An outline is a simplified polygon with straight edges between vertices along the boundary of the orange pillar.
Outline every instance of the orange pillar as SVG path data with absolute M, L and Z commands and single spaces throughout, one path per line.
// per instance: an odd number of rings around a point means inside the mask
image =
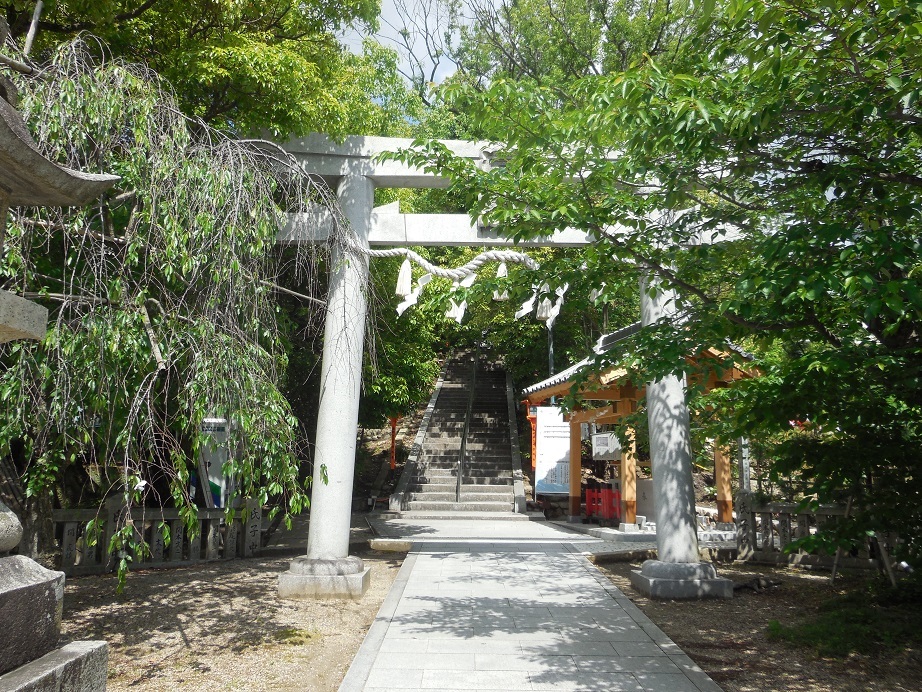
M 582 467 L 581 460 L 581 423 L 572 421 L 570 423 L 570 452 L 569 456 L 570 466 L 569 489 L 569 517 L 577 517 L 581 516 L 581 471 Z
M 622 444 L 620 471 L 620 479 L 622 502 L 622 523 L 631 524 L 636 523 L 636 446 L 635 433 L 634 429 L 628 429 L 627 438 Z
M 396 470 L 396 442 L 398 417 L 390 417 L 391 435 L 390 460 L 390 470 Z
M 531 424 L 531 461 L 532 471 L 536 472 L 537 445 L 537 417 L 529 417 Z
M 537 451 L 536 447 L 537 433 L 537 416 L 530 413 L 528 413 L 527 418 L 530 424 L 531 430 L 531 465 L 533 473 L 536 469 L 536 461 Z M 530 411 L 530 406 L 526 400 L 526 411 Z
M 715 465 L 715 482 L 717 499 L 718 523 L 733 523 L 733 512 L 731 478 L 731 470 L 729 449 L 716 439 L 713 444 Z

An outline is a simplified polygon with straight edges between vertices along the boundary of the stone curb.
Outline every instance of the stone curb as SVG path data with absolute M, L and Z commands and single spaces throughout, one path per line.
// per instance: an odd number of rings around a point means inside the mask
M 339 692 L 362 692 L 381 647 L 395 612 L 404 592 L 419 552 L 419 548 L 407 555 L 394 581 L 346 674 L 339 688 Z

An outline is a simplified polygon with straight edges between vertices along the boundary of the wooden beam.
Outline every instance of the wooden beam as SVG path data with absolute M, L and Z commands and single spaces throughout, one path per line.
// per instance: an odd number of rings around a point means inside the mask
M 598 425 L 611 425 L 619 423 L 624 416 L 616 412 L 612 412 L 612 413 L 602 416 L 593 421 Z
M 564 417 L 571 423 L 575 422 L 580 423 L 598 422 L 600 418 L 613 415 L 614 411 L 612 405 L 602 407 L 587 409 L 572 412 Z

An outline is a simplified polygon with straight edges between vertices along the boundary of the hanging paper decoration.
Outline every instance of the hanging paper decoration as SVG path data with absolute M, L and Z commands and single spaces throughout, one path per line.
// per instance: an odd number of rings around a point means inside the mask
M 457 306 L 457 310 L 456 312 L 455 319 L 458 324 L 461 324 L 467 307 L 467 301 L 462 301 L 460 305 Z
M 405 298 L 412 293 L 412 267 L 409 259 L 405 259 L 401 266 L 398 276 L 395 292 L 398 296 Z
M 553 305 L 550 299 L 546 297 L 542 298 L 538 304 L 536 318 L 541 321 L 546 321 L 550 319 Z
M 524 302 L 519 310 L 515 314 L 513 318 L 517 320 L 531 313 L 534 308 L 535 302 L 537 298 L 537 293 L 533 292 L 530 298 Z
M 602 294 L 602 289 L 606 288 L 606 284 L 607 283 L 603 282 L 600 284 L 600 288 L 596 288 L 592 289 L 589 296 L 591 301 L 594 303 L 598 301 Z
M 461 281 L 459 285 L 464 288 L 468 288 L 471 287 L 476 279 L 476 273 L 471 273 L 464 277 Z
M 560 312 L 564 299 L 564 295 L 567 291 L 569 287 L 567 283 L 562 287 L 558 287 L 555 291 L 558 297 L 551 308 L 550 308 L 548 317 L 546 320 L 546 325 L 548 329 L 552 328 L 555 321 Z
M 496 289 L 493 293 L 493 301 L 509 301 L 509 295 L 507 289 L 501 292 Z M 497 279 L 506 278 L 508 275 L 507 267 L 505 262 L 501 262 L 497 270 L 496 277 Z
M 454 319 L 459 325 L 462 321 L 467 307 L 467 302 L 463 301 L 459 304 L 452 299 L 450 299 L 450 306 L 445 316 L 449 319 Z
M 417 303 L 418 299 L 426 285 L 433 279 L 432 274 L 427 273 L 420 277 L 417 282 L 417 287 L 407 296 L 405 300 L 398 305 L 396 310 L 399 317 L 406 310 Z

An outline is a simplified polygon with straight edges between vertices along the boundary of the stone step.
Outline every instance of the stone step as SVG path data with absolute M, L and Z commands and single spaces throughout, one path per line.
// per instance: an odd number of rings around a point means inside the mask
M 468 439 L 487 438 L 491 439 L 508 438 L 507 432 L 504 426 L 499 426 L 494 429 L 474 428 L 468 427 Z M 444 429 L 428 430 L 426 436 L 426 443 L 443 440 L 457 438 L 463 433 L 463 426 L 458 426 L 458 429 Z
M 508 510 L 497 512 L 439 511 L 405 511 L 396 513 L 397 517 L 402 518 L 420 520 L 448 520 L 459 519 L 463 520 L 516 521 L 527 521 L 531 520 L 528 514 L 518 514 Z
M 486 462 L 497 463 L 502 462 L 509 463 L 511 457 L 508 450 L 473 450 L 467 449 L 466 460 L 476 460 Z M 451 449 L 447 448 L 427 451 L 424 451 L 420 458 L 426 461 L 446 462 L 455 463 L 459 459 L 460 453 L 460 449 Z
M 463 463 L 463 467 L 480 468 L 485 470 L 494 469 L 510 469 L 512 466 L 509 456 L 482 458 L 475 455 L 470 455 Z M 443 456 L 423 456 L 420 461 L 420 466 L 424 468 L 449 470 L 457 468 L 459 463 L 458 454 L 452 454 Z
M 479 476 L 491 476 L 500 471 L 507 471 L 513 467 L 508 461 L 504 464 L 466 463 L 462 467 L 466 473 L 472 473 Z M 431 471 L 437 471 L 452 472 L 459 467 L 457 464 L 434 464 L 430 463 L 425 467 Z
M 460 446 L 462 438 L 460 433 L 455 435 L 447 434 L 443 436 L 431 437 L 427 436 L 423 444 L 425 450 L 455 446 Z M 469 435 L 467 438 L 467 446 L 476 445 L 480 447 L 505 444 L 509 444 L 508 437 L 501 435 L 492 434 L 488 435 Z
M 475 456 L 481 458 L 503 458 L 508 459 L 510 456 L 510 447 L 508 442 L 491 445 L 478 445 L 474 446 L 470 443 L 465 447 L 469 456 Z M 447 444 L 443 444 L 431 446 L 425 445 L 421 455 L 428 458 L 442 457 L 440 458 L 452 458 L 457 459 L 460 451 L 460 441 L 455 446 Z
M 489 502 L 506 502 L 512 504 L 514 497 L 511 488 L 502 493 L 490 493 L 462 492 L 461 497 L 461 502 L 466 503 Z M 414 502 L 418 501 L 423 502 L 454 502 L 456 496 L 455 492 L 427 492 L 413 492 L 409 493 L 409 501 Z
M 500 481 L 513 478 L 513 472 L 509 469 L 493 471 L 488 474 L 481 473 L 476 469 L 465 469 L 462 478 L 465 483 L 480 484 L 481 479 L 488 479 Z
M 464 485 L 492 485 L 496 486 L 511 485 L 514 480 L 510 471 L 508 475 L 497 477 L 486 477 L 465 475 L 462 479 Z
M 408 506 L 410 511 L 425 511 L 429 512 L 448 511 L 481 512 L 494 512 L 505 511 L 512 512 L 513 508 L 513 502 L 439 502 L 417 501 L 409 501 Z
M 489 485 L 500 486 L 511 485 L 514 479 L 511 472 L 502 472 L 496 475 L 487 476 L 473 475 L 465 473 L 462 477 L 463 485 Z M 452 484 L 457 482 L 457 475 L 437 474 L 418 475 L 411 480 L 415 484 Z
M 462 484 L 462 493 L 491 493 L 501 494 L 506 492 L 513 487 L 511 479 L 506 479 L 510 482 L 499 485 L 482 485 Z M 427 492 L 425 491 L 455 493 L 457 487 L 455 478 L 452 483 L 412 483 L 408 489 L 411 492 Z
M 512 466 L 509 456 L 499 456 L 481 457 L 477 455 L 471 455 L 462 463 L 465 467 L 469 466 L 475 468 L 491 469 L 489 468 L 508 469 Z M 422 459 L 422 463 L 429 468 L 455 468 L 458 464 L 458 454 L 445 456 L 433 457 L 426 456 Z

